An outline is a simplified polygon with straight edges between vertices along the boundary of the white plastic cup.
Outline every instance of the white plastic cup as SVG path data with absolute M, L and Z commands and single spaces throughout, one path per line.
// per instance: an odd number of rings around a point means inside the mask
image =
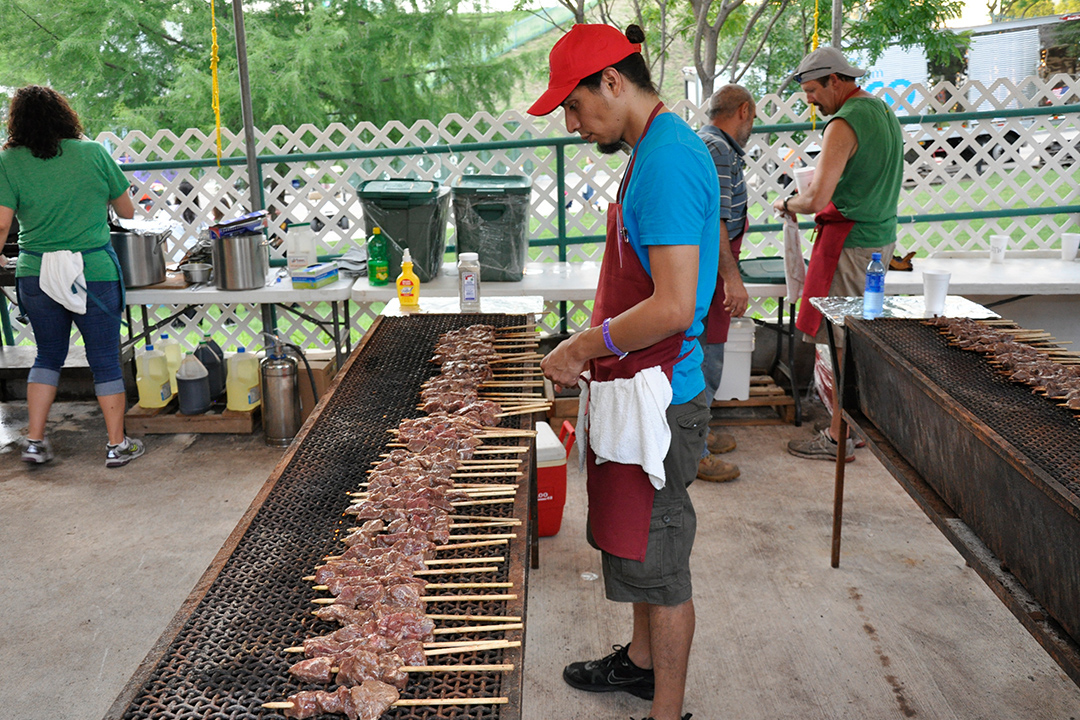
M 991 263 L 998 264 L 1004 263 L 1006 250 L 1008 246 L 1009 236 L 999 235 L 991 235 L 989 239 L 990 243 L 990 259 Z
M 944 315 L 944 307 L 951 275 L 950 271 L 936 270 L 924 270 L 922 273 L 924 289 L 924 297 L 925 315 L 930 318 Z
M 809 188 L 813 180 L 815 168 L 814 166 L 806 166 L 797 168 L 793 171 L 796 188 L 799 194 L 804 194 Z
M 1062 236 L 1061 255 L 1063 261 L 1071 261 L 1075 260 L 1080 249 L 1080 233 L 1064 233 Z

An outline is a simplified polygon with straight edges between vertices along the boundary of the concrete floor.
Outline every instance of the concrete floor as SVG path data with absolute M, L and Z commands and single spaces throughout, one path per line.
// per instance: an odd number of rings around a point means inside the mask
M 736 429 L 739 447 L 730 457 L 742 467 L 743 477 L 732 484 L 692 486 L 700 529 L 693 557 L 698 623 L 685 708 L 698 719 L 729 718 L 741 720 L 931 718 L 1017 720 L 1080 718 L 1080 692 L 1025 631 L 865 449 L 848 471 L 842 568 L 828 568 L 832 465 L 788 457 L 783 444 L 809 430 L 773 425 Z M 261 436 L 150 435 L 148 454 L 125 469 L 105 469 L 101 416 L 92 403 L 62 403 L 55 406 L 50 432 L 59 458 L 47 467 L 27 468 L 19 462 L 15 442 L 25 428 L 25 405 L 7 403 L 0 410 L 0 718 L 90 720 L 101 718 L 219 548 L 282 453 L 263 444 Z M 569 661 L 602 656 L 629 637 L 629 609 L 604 601 L 597 554 L 583 542 L 584 481 L 576 472 L 576 449 L 572 457 L 567 507 L 560 535 L 541 541 L 541 567 L 530 579 L 524 719 L 644 718 L 649 704 L 626 694 L 592 695 L 571 689 L 560 680 L 561 667 Z

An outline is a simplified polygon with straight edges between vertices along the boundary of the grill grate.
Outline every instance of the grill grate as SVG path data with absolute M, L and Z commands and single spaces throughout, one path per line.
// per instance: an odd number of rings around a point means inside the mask
M 343 548 L 337 541 L 357 519 L 341 514 L 349 503 L 345 493 L 355 489 L 391 437 L 386 430 L 422 413 L 416 409 L 420 384 L 439 370 L 429 360 L 437 337 L 444 332 L 478 322 L 499 326 L 520 325 L 528 319 L 523 316 L 489 315 L 427 315 L 383 319 L 340 383 L 206 593 L 119 716 L 130 719 L 151 718 L 247 719 L 281 717 L 280 711 L 261 709 L 262 702 L 282 699 L 300 689 L 317 689 L 325 686 L 298 684 L 287 672 L 288 666 L 303 656 L 287 656 L 281 651 L 309 637 L 330 632 L 339 627 L 312 616 L 314 591 L 300 578 L 310 574 L 320 559 Z M 496 573 L 484 573 L 482 579 L 465 573 L 440 577 L 440 582 L 461 582 L 474 579 L 516 582 L 517 601 L 427 603 L 428 612 L 445 614 L 524 615 L 524 564 L 511 562 L 515 555 L 524 556 L 525 523 L 509 546 L 497 546 L 507 559 Z M 412 674 L 402 698 L 489 696 L 506 695 L 521 671 L 519 663 L 513 673 Z M 394 707 L 385 718 L 472 718 L 479 720 L 500 717 L 500 705 L 456 707 Z M 523 502 L 454 509 L 460 514 L 517 517 L 525 521 Z M 504 650 L 433 658 L 433 662 L 476 664 L 505 662 Z M 440 557 L 481 557 L 492 554 L 491 548 L 480 547 L 440 553 Z M 504 528 L 469 528 L 469 533 L 505 532 Z M 520 427 L 520 417 L 503 418 L 505 427 Z M 469 590 L 471 594 L 498 594 L 506 590 Z M 486 440 L 488 445 L 515 441 Z M 150 658 L 140 670 L 146 673 Z
M 1059 482 L 1080 499 L 1080 423 L 1077 414 L 1034 392 L 1030 387 L 1012 381 L 1000 373 L 979 353 L 962 350 L 951 345 L 938 329 L 913 320 L 879 319 L 860 324 L 860 329 L 881 339 L 982 422 L 1023 453 L 1026 460 Z

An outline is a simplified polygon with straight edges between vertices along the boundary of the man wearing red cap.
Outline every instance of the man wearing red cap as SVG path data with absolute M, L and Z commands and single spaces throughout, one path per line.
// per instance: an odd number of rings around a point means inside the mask
M 590 328 L 561 343 L 540 363 L 547 377 L 559 386 L 582 386 L 578 431 L 588 475 L 588 540 L 601 551 L 606 595 L 612 601 L 633 603 L 633 632 L 629 644 L 599 660 L 569 664 L 563 678 L 573 687 L 594 692 L 624 691 L 652 701 L 653 720 L 687 720 L 682 711 L 688 658 L 695 625 L 689 562 L 697 521 L 687 489 L 696 474 L 711 414 L 705 399 L 701 348 L 698 341 L 718 277 L 719 189 L 711 155 L 692 129 L 660 102 L 641 53 L 642 29 L 631 25 L 625 35 L 607 25 L 576 25 L 551 49 L 549 88 L 528 112 L 543 116 L 562 106 L 568 129 L 608 153 L 632 149 L 615 202 L 608 206 L 607 239 Z

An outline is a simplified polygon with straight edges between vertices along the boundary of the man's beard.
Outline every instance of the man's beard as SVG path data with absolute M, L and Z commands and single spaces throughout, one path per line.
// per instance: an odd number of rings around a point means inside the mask
M 597 143 L 596 147 L 601 154 L 614 154 L 620 151 L 630 152 L 632 148 L 621 139 L 611 143 Z

